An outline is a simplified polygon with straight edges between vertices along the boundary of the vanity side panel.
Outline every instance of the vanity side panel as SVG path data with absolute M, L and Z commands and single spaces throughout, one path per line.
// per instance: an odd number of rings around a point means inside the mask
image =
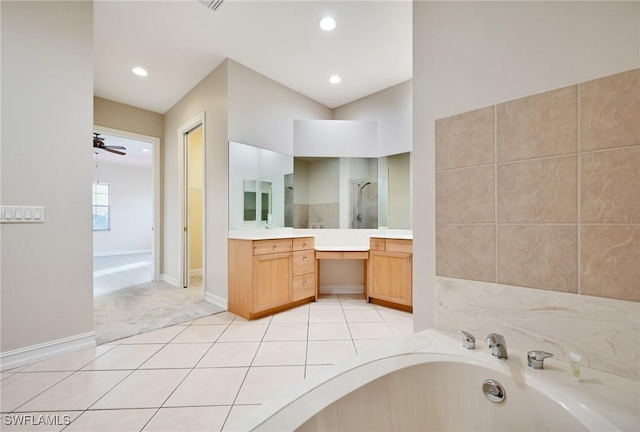
M 228 307 L 229 311 L 249 320 L 251 311 L 253 283 L 252 278 L 253 241 L 249 240 L 228 239 L 228 257 L 229 269 L 228 284 L 229 288 L 228 295 Z

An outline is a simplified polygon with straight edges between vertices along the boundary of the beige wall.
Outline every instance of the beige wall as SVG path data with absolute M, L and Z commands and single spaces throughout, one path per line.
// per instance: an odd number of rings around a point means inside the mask
M 388 227 L 392 229 L 411 229 L 412 227 L 411 182 L 411 153 L 407 152 L 387 157 L 388 175 L 388 202 L 389 216 Z
M 14 350 L 68 338 L 68 348 L 84 339 L 93 344 L 92 239 L 91 204 L 92 158 L 89 142 L 92 135 L 93 71 L 92 2 L 4 2 L 0 4 L 1 11 L 2 59 L 2 129 L 1 201 L 3 205 L 28 205 L 45 206 L 46 222 L 37 224 L 0 224 L 2 266 L 1 277 L 1 329 L 0 346 L 4 366 L 9 359 L 4 356 Z M 52 350 L 62 348 L 53 344 Z
M 414 170 L 414 221 L 422 221 L 414 224 L 414 258 L 423 265 L 414 267 L 414 327 L 420 329 L 435 326 L 435 262 L 436 180 L 435 123 L 437 119 L 534 94 L 540 93 L 635 68 L 640 65 L 639 12 L 640 4 L 636 2 L 476 2 L 414 2 L 414 117 L 422 120 L 414 124 L 414 166 L 420 166 L 421 170 Z
M 205 255 L 207 264 L 203 269 L 205 281 L 205 296 L 214 296 L 220 299 L 227 299 L 227 249 L 226 245 L 228 228 L 228 149 L 227 126 L 227 82 L 228 64 L 226 60 L 206 77 L 167 112 L 164 120 L 163 187 L 164 200 L 163 205 L 164 222 L 163 227 L 163 274 L 174 280 L 180 280 L 180 246 L 182 229 L 180 217 L 180 205 L 181 195 L 179 189 L 180 180 L 181 140 L 179 129 L 196 117 L 205 113 L 204 132 L 205 208 Z
M 95 96 L 94 99 L 94 124 L 97 125 L 139 134 L 160 138 L 163 136 L 163 128 L 164 116 L 161 114 L 135 107 Z
M 334 109 L 332 117 L 336 120 L 350 120 L 377 121 L 378 141 L 377 155 L 381 156 L 409 152 L 413 150 L 413 136 L 412 125 L 413 121 L 412 102 L 412 80 L 388 88 Z

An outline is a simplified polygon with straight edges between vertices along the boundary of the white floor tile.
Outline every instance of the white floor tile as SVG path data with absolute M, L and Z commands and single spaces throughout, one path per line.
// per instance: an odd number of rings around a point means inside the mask
M 264 337 L 264 341 L 307 341 L 308 324 L 275 324 L 271 323 Z
M 326 301 L 314 302 L 310 304 L 310 311 L 329 310 L 341 310 L 342 308 L 341 304 L 337 298 L 335 301 Z
M 366 310 L 362 309 L 348 309 L 344 310 L 347 322 L 384 322 L 381 316 L 375 308 Z
M 307 365 L 306 367 L 305 378 L 306 379 L 312 378 L 325 372 L 333 367 L 333 365 Z
M 192 368 L 199 362 L 208 350 L 212 347 L 213 343 L 201 343 L 199 344 L 170 344 L 165 346 L 141 366 L 140 369 L 160 369 L 175 368 L 177 369 Z
M 72 353 L 56 357 L 36 363 L 23 369 L 23 371 L 28 372 L 57 371 L 75 371 L 85 366 L 93 361 L 97 358 L 116 347 L 114 346 L 101 345 L 96 347 L 87 349 Z
M 386 343 L 386 339 L 370 339 L 366 340 L 353 340 L 356 347 L 357 354 L 365 353 L 369 351 L 377 348 Z
M 113 431 L 126 432 L 136 432 L 140 431 L 157 410 L 153 409 L 125 409 L 123 410 L 108 410 L 86 411 L 72 423 L 65 431 L 90 432 L 104 431 L 105 432 Z
M 349 323 L 349 329 L 354 340 L 361 339 L 384 339 L 395 338 L 394 334 L 390 330 L 386 323 Z
M 309 325 L 309 333 L 308 340 L 351 340 L 351 335 L 348 327 L 346 323 L 313 323 Z
M 67 377 L 72 374 L 70 372 L 40 372 L 36 373 L 17 373 L 5 379 L 1 382 L 0 401 L 0 412 L 10 412 Z
M 236 428 L 234 428 L 234 423 L 256 409 L 259 405 L 234 405 L 231 410 L 227 419 L 224 426 L 223 431 L 236 431 Z
M 280 392 L 289 389 L 304 380 L 304 366 L 275 366 L 271 367 L 251 367 L 236 399 L 236 404 L 261 404 L 273 397 Z
M 150 358 L 164 346 L 163 344 L 126 345 L 122 344 L 117 346 L 83 368 L 83 370 L 110 370 L 133 369 L 137 368 Z
M 346 322 L 346 321 L 342 308 L 337 309 L 313 310 L 310 311 L 309 323 L 335 323 Z
M 356 295 L 340 295 L 340 299 L 343 310 L 354 309 L 375 309 L 374 305 L 370 303 L 367 303 L 363 293 Z
M 187 328 L 174 339 L 173 339 L 171 343 L 190 343 L 215 342 L 228 326 L 226 325 L 195 325 Z
M 387 322 L 387 324 L 391 329 L 394 334 L 397 338 L 408 336 L 413 334 L 413 322 L 397 321 L 399 322 Z
M 247 368 L 215 368 L 211 369 L 195 369 L 189 375 L 180 385 L 170 397 L 163 406 L 165 407 L 188 406 L 219 405 L 232 405 L 247 373 Z
M 228 324 L 232 322 L 236 317 L 236 315 L 229 312 L 222 312 L 220 313 L 200 318 L 194 321 L 191 325 L 205 325 L 224 324 Z
M 316 364 L 334 364 L 339 362 L 346 358 L 356 355 L 356 351 L 352 340 L 336 340 L 334 341 L 309 341 L 307 363 L 311 365 Z
M 17 409 L 23 411 L 45 411 L 52 410 L 56 411 L 69 410 L 83 410 L 88 408 L 100 398 L 113 388 L 120 382 L 127 377 L 130 371 L 80 371 L 70 376 Z
M 144 432 L 194 432 L 217 431 L 221 430 L 230 410 L 230 406 L 212 406 L 208 407 L 191 407 L 169 408 L 161 408 L 153 417 L 144 429 Z
M 261 341 L 267 329 L 268 325 L 257 325 L 231 324 L 219 338 L 217 342 L 234 342 Z
M 272 317 L 271 315 L 261 318 L 249 320 L 248 320 L 239 316 L 235 318 L 232 324 L 237 325 L 241 324 L 250 325 L 268 325 L 271 321 Z
M 296 309 L 283 312 L 273 316 L 272 320 L 270 324 L 272 325 L 277 324 L 290 324 L 297 323 L 304 324 L 308 323 L 309 319 L 309 310 L 301 311 Z
M 413 322 L 413 316 L 411 313 L 393 309 L 380 306 L 376 306 L 380 314 L 384 320 L 389 322 L 396 321 L 402 321 L 409 322 L 407 321 Z
M 122 341 L 122 344 L 164 344 L 169 342 L 185 330 L 185 326 L 171 326 L 133 336 Z
M 189 371 L 188 369 L 169 369 L 165 370 L 141 370 L 135 371 L 108 393 L 93 406 L 92 409 L 137 408 L 147 408 L 160 407 L 185 377 Z
M 253 362 L 253 366 L 280 366 L 305 365 L 307 341 L 275 341 L 273 342 L 263 342 L 260 346 Z
M 1 430 L 4 432 L 57 432 L 64 429 L 82 413 L 82 411 L 64 411 L 62 412 L 41 412 L 19 413 L 7 414 L 2 416 Z
M 198 368 L 219 367 L 229 367 L 250 366 L 261 342 L 228 342 L 226 343 L 216 343 L 205 355 L 197 365 Z

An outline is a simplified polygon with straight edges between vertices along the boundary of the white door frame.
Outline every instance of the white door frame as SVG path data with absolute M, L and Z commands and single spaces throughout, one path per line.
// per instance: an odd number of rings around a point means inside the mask
M 122 137 L 140 141 L 152 142 L 152 203 L 153 215 L 152 238 L 152 269 L 151 273 L 153 281 L 160 280 L 160 235 L 161 231 L 160 226 L 160 138 L 102 126 L 94 125 L 92 130 L 97 133 Z
M 179 187 L 178 189 L 180 206 L 180 226 L 178 227 L 181 237 L 179 244 L 180 268 L 180 285 L 184 288 L 188 287 L 189 272 L 188 247 L 187 249 L 188 235 L 186 229 L 188 225 L 188 199 L 187 188 L 188 184 L 187 177 L 188 173 L 187 164 L 187 134 L 197 128 L 202 126 L 203 148 L 202 152 L 203 168 L 203 213 L 202 218 L 203 240 L 202 242 L 203 246 L 202 257 L 203 265 L 202 280 L 203 292 L 206 285 L 206 225 L 206 204 L 207 200 L 206 189 L 206 169 L 204 169 L 206 158 L 206 142 L 205 113 L 201 112 L 190 120 L 182 125 L 178 130 L 179 156 Z

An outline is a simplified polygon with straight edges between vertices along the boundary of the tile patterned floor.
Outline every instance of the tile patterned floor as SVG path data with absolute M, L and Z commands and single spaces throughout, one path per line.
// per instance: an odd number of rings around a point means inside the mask
M 321 296 L 320 301 L 258 320 L 248 321 L 227 312 L 210 316 L 8 371 L 2 372 L 0 386 L 1 431 L 204 431 L 227 430 L 233 422 L 283 389 L 301 382 L 306 378 L 341 360 L 370 349 L 386 340 L 404 336 L 412 333 L 412 314 L 366 303 L 360 295 Z M 33 424 L 20 426 L 11 423 L 19 421 L 57 423 L 53 425 Z

